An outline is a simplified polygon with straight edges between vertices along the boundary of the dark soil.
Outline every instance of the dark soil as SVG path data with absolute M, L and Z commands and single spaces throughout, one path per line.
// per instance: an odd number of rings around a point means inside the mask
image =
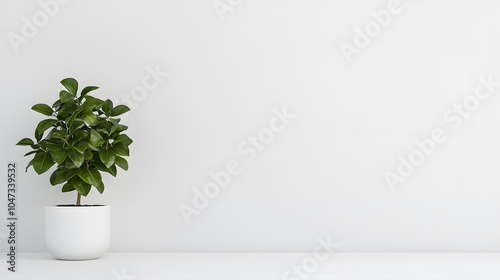
M 76 205 L 57 205 L 57 207 L 89 207 L 102 206 L 106 206 L 104 205 L 78 205 L 80 206 Z

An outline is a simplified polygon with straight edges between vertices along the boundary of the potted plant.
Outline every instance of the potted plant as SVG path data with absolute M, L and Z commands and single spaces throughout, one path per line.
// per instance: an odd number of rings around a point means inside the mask
M 124 132 L 128 127 L 119 123 L 120 119 L 116 117 L 130 110 L 127 106 L 123 105 L 114 106 L 111 100 L 102 100 L 89 95 L 91 91 L 98 89 L 95 85 L 86 87 L 78 94 L 78 82 L 72 78 L 67 78 L 60 82 L 66 88 L 59 93 L 59 99 L 51 106 L 44 104 L 36 104 L 31 109 L 49 117 L 38 123 L 34 133 L 35 141 L 29 138 L 25 138 L 19 141 L 16 145 L 29 146 L 33 149 L 24 156 L 35 155 L 26 168 L 26 172 L 31 165 L 37 174 L 43 174 L 56 165 L 55 169 L 50 177 L 50 185 L 62 185 L 62 192 L 76 192 L 77 196 L 75 205 L 46 206 L 46 244 L 49 251 L 55 258 L 70 260 L 83 260 L 100 258 L 108 249 L 110 241 L 110 206 L 96 205 L 81 205 L 81 196 L 87 196 L 94 186 L 101 195 L 105 187 L 102 180 L 101 171 L 116 176 L 117 172 L 117 166 L 128 171 L 128 163 L 124 156 L 129 156 L 129 145 L 133 142 Z

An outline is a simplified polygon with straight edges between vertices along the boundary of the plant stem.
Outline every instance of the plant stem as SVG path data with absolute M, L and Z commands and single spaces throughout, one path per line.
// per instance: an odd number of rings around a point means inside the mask
M 76 205 L 79 206 L 82 204 L 80 203 L 81 201 L 81 195 L 82 194 L 78 193 Z

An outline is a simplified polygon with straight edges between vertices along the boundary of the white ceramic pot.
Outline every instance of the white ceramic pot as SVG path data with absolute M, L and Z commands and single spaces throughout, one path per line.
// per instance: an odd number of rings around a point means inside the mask
M 46 245 L 48 250 L 51 255 L 58 259 L 69 260 L 82 260 L 97 259 L 106 253 L 109 247 L 110 241 L 110 206 L 46 206 L 46 219 L 45 223 L 46 229 Z

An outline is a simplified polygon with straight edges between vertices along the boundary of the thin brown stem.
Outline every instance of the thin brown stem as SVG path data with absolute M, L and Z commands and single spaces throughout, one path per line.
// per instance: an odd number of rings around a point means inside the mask
M 78 193 L 76 205 L 79 206 L 81 205 L 81 195 L 82 194 Z

